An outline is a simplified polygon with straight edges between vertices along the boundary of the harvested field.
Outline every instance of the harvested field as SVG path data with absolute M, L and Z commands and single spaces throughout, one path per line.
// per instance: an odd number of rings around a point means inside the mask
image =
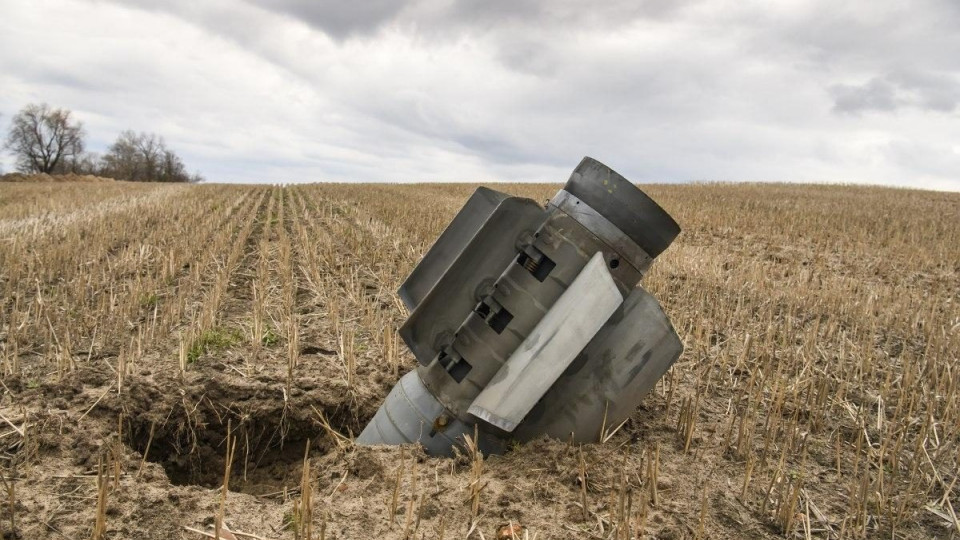
M 108 178 L 86 174 L 73 174 L 75 173 L 62 174 L 30 173 L 31 174 L 15 173 L 0 175 L 0 182 L 19 183 L 72 183 L 113 182 L 113 178 Z
M 720 538 L 955 538 L 960 531 L 960 195 L 867 187 L 776 185 L 643 186 L 685 229 L 642 282 L 662 303 L 685 343 L 686 352 L 631 419 L 602 444 L 576 446 L 544 439 L 498 456 L 427 457 L 416 448 L 359 448 L 349 441 L 369 420 L 396 380 L 416 364 L 394 333 L 407 315 L 394 291 L 475 188 L 469 185 L 179 185 L 102 182 L 0 184 L 0 482 L 3 538 L 202 539 L 223 523 L 240 538 L 507 538 L 500 527 L 513 523 L 517 538 Z M 499 185 L 494 188 L 545 202 L 556 185 Z

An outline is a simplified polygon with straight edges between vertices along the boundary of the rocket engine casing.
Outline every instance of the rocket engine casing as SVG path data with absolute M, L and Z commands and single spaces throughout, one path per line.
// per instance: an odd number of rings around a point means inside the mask
M 543 208 L 534 201 L 479 187 L 397 292 L 411 313 L 399 333 L 421 365 L 401 379 L 356 441 L 361 445 L 419 443 L 432 455 L 451 455 L 466 435 L 478 435 L 477 445 L 485 453 L 501 453 L 511 441 L 523 442 L 543 435 L 583 442 L 598 441 L 602 429 L 620 425 L 682 353 L 682 343 L 655 298 L 637 284 L 655 259 L 681 232 L 676 222 L 640 189 L 603 164 L 589 157 L 583 159 L 561 191 Z

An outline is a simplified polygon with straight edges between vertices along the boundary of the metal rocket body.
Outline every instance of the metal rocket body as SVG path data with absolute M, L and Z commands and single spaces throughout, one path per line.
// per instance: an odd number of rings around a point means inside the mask
M 605 426 L 608 430 L 626 420 L 682 352 L 682 343 L 656 300 L 638 284 L 653 261 L 680 233 L 679 225 L 660 207 L 629 181 L 594 159 L 584 158 L 562 190 L 543 208 L 534 201 L 479 187 L 398 291 L 411 314 L 399 333 L 421 364 L 401 379 L 357 440 L 358 445 L 419 443 L 432 455 L 451 455 L 465 434 L 477 433 L 479 448 L 486 453 L 501 453 L 510 441 L 523 442 L 543 435 L 586 442 L 598 441 Z

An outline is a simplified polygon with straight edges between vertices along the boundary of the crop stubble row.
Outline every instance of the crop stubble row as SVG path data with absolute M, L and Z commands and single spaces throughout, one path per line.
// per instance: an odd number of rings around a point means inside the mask
M 946 529 L 958 501 L 958 336 L 960 291 L 960 206 L 955 196 L 876 188 L 739 185 L 649 186 L 648 191 L 685 227 L 682 237 L 659 260 L 643 284 L 661 299 L 687 345 L 682 358 L 647 401 L 673 433 L 658 435 L 637 419 L 607 444 L 640 447 L 631 466 L 645 470 L 646 450 L 656 445 L 665 469 L 692 461 L 708 464 L 683 482 L 704 492 L 733 491 L 751 516 L 782 534 L 803 533 L 824 537 L 907 531 L 908 536 Z M 354 420 L 340 425 L 351 431 L 369 416 L 397 376 L 415 364 L 393 336 L 406 315 L 394 291 L 473 189 L 468 186 L 193 186 L 151 190 L 97 186 L 108 200 L 80 191 L 70 205 L 18 193 L 19 201 L 0 206 L 0 244 L 4 378 L 40 382 L 71 377 L 76 370 L 113 370 L 117 375 L 147 370 L 182 376 L 184 371 L 227 370 L 280 382 L 292 393 L 298 379 L 319 371 L 354 403 Z M 497 188 L 545 201 L 555 186 L 511 185 Z M 673 513 L 702 522 L 707 502 L 680 503 Z M 646 493 L 649 475 L 618 483 Z

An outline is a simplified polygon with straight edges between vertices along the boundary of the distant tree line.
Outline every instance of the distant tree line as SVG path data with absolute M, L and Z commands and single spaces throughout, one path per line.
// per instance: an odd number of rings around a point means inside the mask
M 82 123 L 71 119 L 71 111 L 64 109 L 54 109 L 45 104 L 29 104 L 14 116 L 4 144 L 5 148 L 15 156 L 17 171 L 25 173 L 72 174 L 87 174 L 131 181 L 174 182 L 198 182 L 204 180 L 198 173 L 189 174 L 181 158 L 167 147 L 162 137 L 151 133 L 139 133 L 124 130 L 103 155 L 85 151 L 85 133 Z

